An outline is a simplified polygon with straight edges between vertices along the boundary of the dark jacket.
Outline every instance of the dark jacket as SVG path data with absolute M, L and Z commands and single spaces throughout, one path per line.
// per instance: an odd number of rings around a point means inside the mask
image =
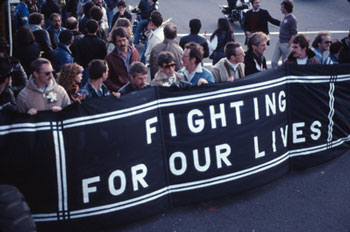
M 53 65 L 56 72 L 60 72 L 61 69 L 64 64 L 66 64 L 73 63 L 74 61 L 71 50 L 64 44 L 60 42 L 55 50 L 53 54 L 52 61 L 53 59 Z
M 129 82 L 129 74 L 127 68 L 124 63 L 123 59 L 121 57 L 118 53 L 116 49 L 115 49 L 105 57 L 106 62 L 107 61 L 109 69 L 107 81 L 106 79 L 105 83 L 106 85 L 110 91 L 114 91 L 115 92 L 119 90 L 122 86 Z M 137 61 L 140 61 L 140 57 L 138 52 L 136 48 L 129 46 L 128 48 L 131 53 L 129 64 L 130 66 L 133 62 Z
M 138 7 L 141 11 L 141 18 L 143 19 L 147 19 L 148 21 L 149 11 L 150 5 L 148 1 L 149 0 L 141 0 L 138 6 Z
M 0 95 L 0 111 L 7 112 L 13 112 L 17 111 L 16 102 L 15 97 L 13 91 L 10 87 L 6 87 L 2 93 Z
M 212 60 L 213 58 L 213 65 L 215 65 L 220 59 L 225 57 L 226 56 L 224 50 L 225 45 L 229 42 L 234 41 L 234 39 L 233 35 L 229 36 L 226 36 L 227 32 L 228 31 L 218 30 L 216 34 L 218 41 L 216 49 L 213 52 L 210 57 Z M 214 38 L 213 36 L 211 39 Z
M 47 29 L 48 34 L 49 32 L 50 39 L 53 49 L 56 49 L 58 45 L 59 41 L 59 34 L 64 30 L 66 30 L 66 28 L 62 27 L 60 27 L 58 31 L 56 30 L 50 25 Z
M 268 35 L 269 34 L 268 23 L 269 22 L 273 24 L 273 25 L 280 26 L 280 21 L 271 17 L 271 16 L 268 11 L 264 9 L 260 9 L 258 13 L 258 25 L 259 31 L 263 32 Z M 255 32 L 257 31 L 252 31 L 251 24 L 251 17 L 253 12 L 254 11 L 250 10 L 246 13 L 244 23 L 243 29 L 244 27 L 244 31 Z
M 306 54 L 308 58 L 307 64 L 320 64 L 319 60 L 317 59 L 315 54 L 312 50 L 308 48 L 306 51 Z M 297 64 L 296 58 L 294 57 L 292 53 L 291 53 L 284 62 L 288 64 Z
M 207 58 L 209 55 L 209 49 L 207 41 L 204 37 L 200 36 L 197 34 L 192 34 L 192 33 L 188 35 L 181 38 L 179 44 L 183 50 L 184 48 L 185 50 L 185 44 L 186 44 L 190 42 L 195 42 L 199 44 L 203 47 L 204 51 L 203 58 Z
M 121 16 L 119 10 L 113 17 L 112 21 L 112 25 L 110 25 L 110 28 L 113 28 L 113 26 L 118 19 L 121 18 L 127 18 L 131 23 L 132 21 L 132 15 L 127 11 L 125 11 L 124 15 Z
M 106 42 L 101 39 L 96 36 L 98 35 L 87 35 L 82 38 L 74 42 L 70 48 L 72 52 L 74 59 L 74 61 L 85 68 L 87 67 L 89 62 L 94 59 L 103 59 L 106 55 Z
M 266 60 L 267 59 L 263 56 L 259 57 L 254 53 L 252 49 L 248 49 L 248 51 L 246 51 L 246 55 L 244 60 L 245 68 L 245 74 L 246 76 L 260 71 L 265 70 L 267 69 Z
M 51 40 L 48 32 L 44 29 L 43 29 L 38 25 L 30 25 L 30 28 L 33 33 L 35 37 L 36 42 L 38 42 L 40 46 L 42 54 L 41 57 L 51 60 L 53 51 L 54 50 L 52 46 Z
M 23 67 L 25 71 L 28 76 L 31 74 L 31 69 L 30 67 L 32 62 L 36 59 L 40 57 L 40 49 L 41 51 L 40 45 L 36 42 L 32 43 L 34 44 L 28 45 L 23 45 L 16 43 L 14 49 L 14 57 L 15 57 L 19 60 Z
M 12 89 L 14 93 L 15 98 L 21 90 L 27 85 L 28 78 L 26 73 L 23 67 L 19 61 L 15 58 L 13 57 L 9 57 L 11 65 L 13 69 L 12 75 Z
M 346 41 L 348 37 L 346 37 L 342 39 L 343 47 L 343 48 L 339 55 L 339 61 L 340 65 L 342 63 L 350 63 L 350 43 L 347 44 Z

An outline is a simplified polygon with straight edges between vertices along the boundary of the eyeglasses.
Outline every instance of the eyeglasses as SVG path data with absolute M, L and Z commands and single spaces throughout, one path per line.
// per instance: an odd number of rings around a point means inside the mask
M 330 44 L 333 42 L 331 41 L 325 41 L 325 43 Z
M 47 71 L 49 72 L 40 73 L 43 74 L 46 76 L 48 76 L 52 73 L 53 75 L 54 71 Z
M 175 63 L 171 63 L 169 64 L 163 65 L 164 70 L 165 69 L 173 67 L 173 68 L 177 65 Z
M 241 56 L 245 55 L 245 53 L 242 53 L 234 55 L 237 57 L 237 56 Z

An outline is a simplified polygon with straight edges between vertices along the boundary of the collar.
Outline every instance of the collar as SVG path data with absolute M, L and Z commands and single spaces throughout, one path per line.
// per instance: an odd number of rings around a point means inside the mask
M 239 63 L 235 64 L 231 63 L 227 58 L 225 58 L 227 62 L 227 63 L 232 69 L 236 71 L 239 65 Z
M 252 9 L 253 12 L 259 12 L 260 10 L 260 8 L 256 10 Z

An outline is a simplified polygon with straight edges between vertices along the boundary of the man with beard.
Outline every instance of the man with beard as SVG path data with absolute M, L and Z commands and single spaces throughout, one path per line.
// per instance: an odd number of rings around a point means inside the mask
M 61 17 L 60 15 L 56 13 L 52 13 L 50 17 L 50 25 L 47 29 L 47 30 L 49 33 L 51 42 L 53 49 L 56 49 L 59 42 L 59 34 L 64 30 L 66 30 L 66 28 L 62 27 L 61 24 L 62 24 Z
M 268 38 L 267 35 L 262 32 L 256 32 L 255 34 L 254 32 L 248 42 L 248 51 L 246 51 L 246 55 L 244 60 L 245 68 L 245 75 L 249 75 L 257 72 L 262 71 L 267 69 L 266 60 L 264 56 L 264 51 L 266 50 Z
M 138 52 L 136 48 L 130 46 L 128 33 L 125 28 L 120 27 L 112 31 L 112 40 L 115 45 L 115 49 L 105 57 L 106 62 L 107 61 L 109 69 L 108 77 L 105 83 L 110 91 L 117 91 L 124 85 L 129 81 L 129 77 L 130 65 L 136 61 L 140 61 L 140 57 Z
M 296 36 L 292 38 L 291 43 L 291 48 L 292 50 L 285 63 L 302 65 L 311 64 L 320 64 L 320 63 L 316 57 L 314 52 L 310 49 L 309 48 L 309 39 L 303 34 L 297 34 Z
M 316 58 L 318 59 L 321 64 L 333 64 L 333 63 L 330 57 L 330 47 L 332 43 L 330 33 L 325 31 L 326 32 L 319 32 L 315 38 L 312 44 L 312 51 L 316 54 Z
M 62 110 L 66 106 L 70 104 L 70 100 L 68 95 L 64 88 L 57 84 L 53 76 L 53 69 L 50 61 L 44 58 L 39 58 L 32 62 L 31 67 L 33 71 L 31 76 L 26 87 L 20 92 L 17 98 L 17 103 L 18 111 L 22 113 L 27 113 L 31 115 L 35 115 L 39 111 L 51 110 L 55 112 Z

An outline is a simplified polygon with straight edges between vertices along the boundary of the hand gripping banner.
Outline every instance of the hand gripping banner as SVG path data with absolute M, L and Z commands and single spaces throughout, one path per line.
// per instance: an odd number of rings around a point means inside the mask
M 231 83 L 223 83 L 185 90 L 158 87 L 144 89 L 117 99 L 110 97 L 86 100 L 83 104 L 73 104 L 59 113 L 41 112 L 36 116 L 0 114 L 0 183 L 16 185 L 24 195 L 31 209 L 40 231 L 91 231 L 137 220 L 144 217 L 157 214 L 178 206 L 240 192 L 269 182 L 286 174 L 291 170 L 311 167 L 338 157 L 349 150 L 350 114 L 350 65 L 311 65 L 305 66 L 285 65 L 276 69 L 258 73 Z

